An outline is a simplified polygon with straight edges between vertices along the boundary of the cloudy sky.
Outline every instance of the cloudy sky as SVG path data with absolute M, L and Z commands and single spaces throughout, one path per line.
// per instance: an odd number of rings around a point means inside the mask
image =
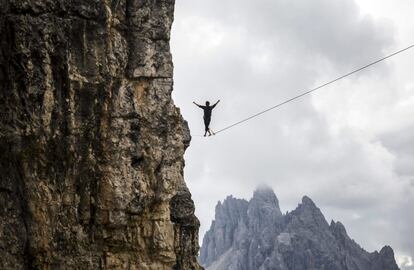
M 329 220 L 338 220 L 345 224 L 349 235 L 369 251 L 379 250 L 383 245 L 391 245 L 395 250 L 398 262 L 404 270 L 414 269 L 414 83 L 414 50 L 401 54 L 385 62 L 262 116 L 207 139 L 196 135 L 203 134 L 202 111 L 193 105 L 192 100 L 202 103 L 206 100 L 221 102 L 213 112 L 212 129 L 219 129 L 390 53 L 414 43 L 413 0 L 225 0 L 178 0 L 176 4 L 175 20 L 172 35 L 172 49 L 175 66 L 175 101 L 190 126 L 193 137 L 192 143 L 186 154 L 185 177 L 196 204 L 196 213 L 201 222 L 201 237 L 211 224 L 216 203 L 230 194 L 248 200 L 257 184 L 266 183 L 275 189 L 283 212 L 294 210 L 304 194 L 311 197 Z

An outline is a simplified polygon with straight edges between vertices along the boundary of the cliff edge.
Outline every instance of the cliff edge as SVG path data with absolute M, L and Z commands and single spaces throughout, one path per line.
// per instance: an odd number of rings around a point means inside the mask
M 142 270 L 183 269 L 201 269 L 197 262 L 199 222 L 194 215 L 194 205 L 183 178 L 184 152 L 191 139 L 187 125 L 171 99 L 173 67 L 169 44 L 174 8 L 174 0 L 0 0 L 0 206 L 0 269 L 138 269 Z

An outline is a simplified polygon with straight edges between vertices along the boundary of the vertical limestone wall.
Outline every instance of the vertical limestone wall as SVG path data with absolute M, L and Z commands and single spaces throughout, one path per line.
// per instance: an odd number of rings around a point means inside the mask
M 174 8 L 174 0 L 0 0 L 0 256 L 0 269 L 135 269 L 139 270 L 188 269 L 201 269 L 196 260 L 198 252 L 198 221 L 194 214 L 194 205 L 183 178 L 184 152 L 191 139 L 187 125 L 171 98 L 173 67 L 169 44 Z

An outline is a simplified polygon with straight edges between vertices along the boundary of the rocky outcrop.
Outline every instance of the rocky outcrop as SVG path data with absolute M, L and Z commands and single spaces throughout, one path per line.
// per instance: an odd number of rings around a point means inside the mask
M 0 206 L 0 269 L 200 269 L 196 259 L 198 251 L 198 221 L 194 215 L 194 205 L 183 179 L 183 154 L 190 141 L 189 129 L 171 99 L 173 68 L 169 45 L 174 6 L 174 0 L 0 0 Z
M 216 216 L 209 231 L 205 234 L 201 250 L 200 262 L 209 270 L 329 270 L 398 270 L 394 257 L 393 250 L 387 246 L 379 252 L 368 253 L 364 250 L 348 236 L 344 227 L 340 222 L 332 222 L 329 226 L 323 215 L 309 197 L 304 197 L 301 204 L 293 211 L 284 215 L 280 212 L 278 200 L 272 190 L 264 186 L 254 192 L 253 198 L 249 201 L 227 197 L 223 203 L 219 202 L 216 208 Z

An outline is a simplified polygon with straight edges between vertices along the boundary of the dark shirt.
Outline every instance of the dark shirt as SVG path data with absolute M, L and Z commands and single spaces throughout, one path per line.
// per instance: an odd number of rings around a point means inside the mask
M 209 119 L 211 118 L 212 110 L 217 104 L 215 104 L 211 106 L 205 106 L 199 105 L 199 107 L 203 109 L 204 113 L 204 117 L 205 119 Z

